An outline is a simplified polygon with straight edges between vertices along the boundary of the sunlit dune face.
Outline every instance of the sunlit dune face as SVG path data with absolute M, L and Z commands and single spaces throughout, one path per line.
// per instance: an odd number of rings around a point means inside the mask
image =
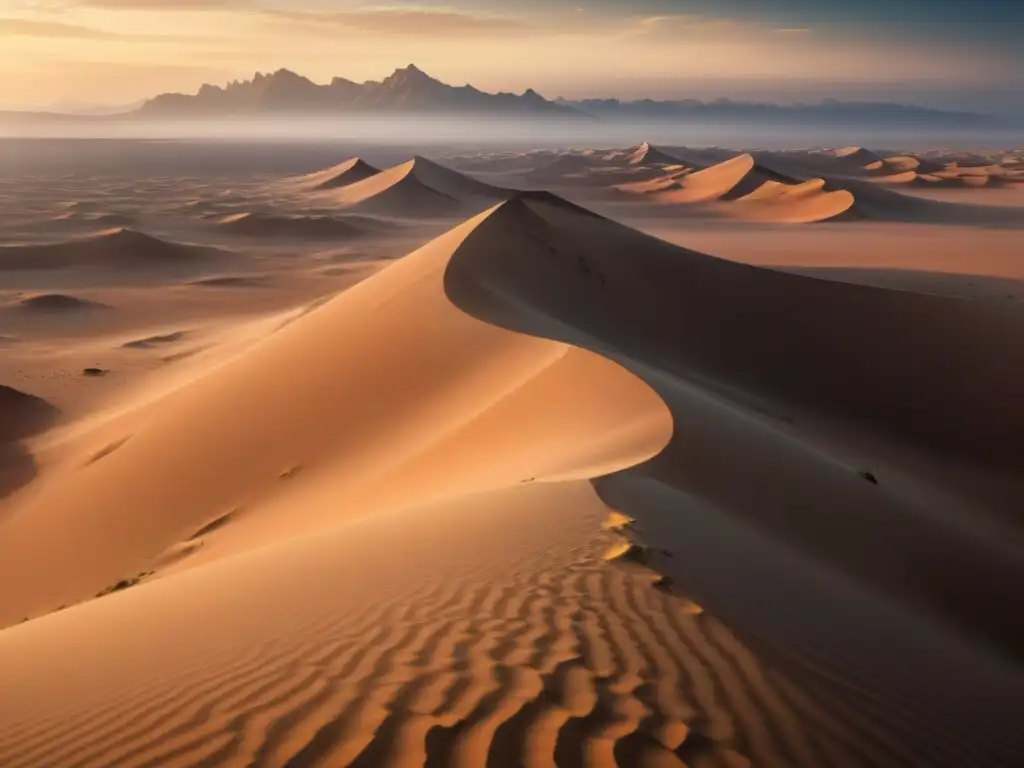
M 653 13 L 643 5 L 613 8 L 540 7 L 501 9 L 482 2 L 448 5 L 360 3 L 285 3 L 250 0 L 75 0 L 58 4 L 48 0 L 18 0 L 0 16 L 0 107 L 25 108 L 59 101 L 128 102 L 164 91 L 195 91 L 202 82 L 221 82 L 284 66 L 323 82 L 338 74 L 353 80 L 377 79 L 411 61 L 453 84 L 469 81 L 484 89 L 520 91 L 530 86 L 550 95 L 680 96 L 697 81 L 722 92 L 741 83 L 753 88 L 781 83 L 876 83 L 932 80 L 962 86 L 993 79 L 1007 66 L 995 52 L 933 46 L 910 40 L 896 45 L 881 33 L 708 15 Z

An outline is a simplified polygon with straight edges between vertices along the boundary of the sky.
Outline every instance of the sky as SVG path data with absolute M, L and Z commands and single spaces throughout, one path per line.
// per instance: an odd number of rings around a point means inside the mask
M 194 92 L 204 81 L 219 84 L 284 67 L 323 83 L 338 75 L 357 81 L 380 79 L 409 62 L 456 86 L 468 82 L 484 90 L 521 92 L 530 86 L 548 97 L 727 98 L 786 103 L 830 98 L 887 101 L 1024 116 L 1024 0 L 535 0 L 440 0 L 436 2 L 353 0 L 0 0 L 0 109 L 22 109 L 83 104 L 127 104 L 166 91 Z

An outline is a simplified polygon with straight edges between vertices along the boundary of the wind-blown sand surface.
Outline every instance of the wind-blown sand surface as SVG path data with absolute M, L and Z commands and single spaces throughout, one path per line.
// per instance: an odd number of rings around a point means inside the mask
M 95 269 L 110 269 L 110 284 L 41 293 L 22 268 L 0 271 L 0 333 L 5 334 L 0 442 L 0 764 L 14 766 L 377 765 L 1011 766 L 1024 747 L 1016 715 L 1024 695 L 1020 505 L 1024 497 L 1024 304 L 1014 297 L 937 295 L 912 282 L 895 291 L 862 270 L 942 271 L 1009 281 L 1021 279 L 1011 228 L 872 221 L 750 223 L 702 206 L 616 201 L 625 174 L 682 174 L 724 207 L 751 195 L 775 200 L 807 182 L 754 156 L 642 147 L 561 155 L 612 183 L 565 187 L 665 238 L 657 239 L 546 192 L 511 193 L 537 161 L 549 174 L 553 155 L 483 158 L 480 181 L 422 157 L 344 184 L 353 161 L 305 179 L 344 180 L 313 191 L 295 174 L 238 185 L 240 203 L 275 225 L 288 220 L 288 237 L 247 250 L 235 234 L 153 197 L 145 212 L 158 243 L 235 253 L 235 259 L 184 282 L 152 261 L 146 281 L 124 288 L 111 240 L 85 251 Z M 310 216 L 345 224 L 350 213 L 383 217 L 329 244 L 306 230 Z M 854 150 L 800 162 L 881 162 Z M 730 261 L 686 248 L 688 231 L 701 250 L 719 241 Z M 46 279 L 59 286 L 77 266 L 52 265 Z M 435 237 L 440 222 L 468 209 L 476 212 Z M 185 198 L 196 184 L 183 182 L 168 193 Z M 664 208 L 688 210 L 676 227 Z M 905 199 L 882 188 L 875 202 Z M 384 217 L 405 223 L 389 235 Z

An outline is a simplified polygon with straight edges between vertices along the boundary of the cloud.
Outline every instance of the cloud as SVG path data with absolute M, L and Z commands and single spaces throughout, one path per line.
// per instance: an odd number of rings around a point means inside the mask
M 127 36 L 85 26 L 60 22 L 12 18 L 0 18 L 0 35 L 41 38 L 81 39 L 104 40 L 123 40 Z
M 253 8 L 253 3 L 248 0 L 63 0 L 63 4 L 84 7 L 113 10 L 164 11 L 219 10 L 242 8 Z
M 811 28 L 801 27 L 790 27 L 786 28 L 778 28 L 773 31 L 777 34 L 806 34 L 811 32 Z
M 541 30 L 537 27 L 514 17 L 471 13 L 445 6 L 395 6 L 369 6 L 346 11 L 325 12 L 290 10 L 267 10 L 266 15 L 306 26 L 309 31 L 325 35 L 334 34 L 340 28 L 386 36 L 448 37 L 499 36 L 510 36 L 534 34 Z
M 739 22 L 733 19 L 696 14 L 673 14 L 642 17 L 633 17 L 628 19 L 623 31 L 628 35 L 654 37 L 670 39 L 686 34 L 711 34 L 725 32 L 734 32 L 751 28 L 750 24 Z
M 46 20 L 0 17 L 0 36 L 21 37 L 50 39 L 108 41 L 157 43 L 166 42 L 192 42 L 196 38 L 164 34 L 120 33 L 83 25 Z

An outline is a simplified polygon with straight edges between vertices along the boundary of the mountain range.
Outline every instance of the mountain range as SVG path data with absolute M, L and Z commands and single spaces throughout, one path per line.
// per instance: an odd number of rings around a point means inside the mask
M 210 115 L 280 113 L 370 113 L 396 111 L 409 112 L 481 113 L 517 113 L 579 119 L 594 119 L 581 111 L 546 99 L 530 89 L 521 94 L 505 93 L 489 94 L 468 85 L 456 87 L 437 80 L 413 65 L 398 69 L 384 80 L 359 83 L 335 76 L 329 84 L 320 85 L 287 69 L 282 69 L 270 74 L 257 73 L 251 80 L 235 81 L 224 87 L 206 84 L 194 95 L 164 94 L 147 101 L 139 108 L 138 113 L 145 116 Z
M 829 98 L 817 104 L 780 105 L 719 99 L 708 103 L 696 99 L 623 101 L 616 99 L 546 99 L 531 88 L 521 93 L 487 93 L 470 85 L 452 86 L 430 76 L 412 64 L 379 81 L 356 82 L 336 76 L 327 84 L 319 84 L 286 68 L 222 86 L 205 84 L 195 94 L 165 93 L 115 114 L 113 108 L 101 108 L 24 113 L 0 113 L 0 118 L 69 121 L 91 120 L 223 118 L 237 116 L 422 114 L 521 117 L 602 123 L 668 122 L 705 123 L 771 123 L 832 125 L 883 125 L 933 127 L 999 126 L 997 118 L 979 113 L 938 110 L 888 102 L 841 102 Z

